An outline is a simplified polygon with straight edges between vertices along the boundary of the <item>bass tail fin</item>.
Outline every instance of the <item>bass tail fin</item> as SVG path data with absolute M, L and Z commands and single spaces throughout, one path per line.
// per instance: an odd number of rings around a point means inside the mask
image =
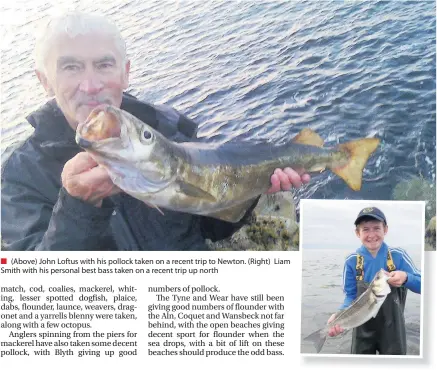
M 338 145 L 337 150 L 349 153 L 349 159 L 345 166 L 331 168 L 332 172 L 333 172 L 344 180 L 352 190 L 357 191 L 361 190 L 362 180 L 362 172 L 370 156 L 377 148 L 381 140 L 377 138 L 366 138 Z
M 327 338 L 326 333 L 324 336 L 322 332 L 323 329 L 320 329 L 316 331 L 304 338 L 304 340 L 312 341 L 316 349 L 317 353 L 321 353 L 320 352 Z

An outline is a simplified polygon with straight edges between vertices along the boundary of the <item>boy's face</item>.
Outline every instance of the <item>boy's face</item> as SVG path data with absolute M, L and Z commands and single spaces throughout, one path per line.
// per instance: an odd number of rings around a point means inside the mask
M 359 224 L 356 229 L 356 233 L 357 237 L 361 240 L 362 244 L 366 247 L 369 252 L 374 252 L 378 251 L 382 244 L 385 236 L 388 230 L 388 226 L 386 226 L 383 222 L 376 220 L 370 220 L 368 221 L 364 221 Z

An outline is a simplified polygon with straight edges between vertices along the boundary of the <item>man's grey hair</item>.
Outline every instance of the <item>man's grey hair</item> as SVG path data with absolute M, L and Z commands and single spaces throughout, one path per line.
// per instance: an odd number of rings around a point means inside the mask
M 117 26 L 111 21 L 105 17 L 98 15 L 73 11 L 52 17 L 42 29 L 36 39 L 35 52 L 35 68 L 41 72 L 46 73 L 45 64 L 46 58 L 54 40 L 61 35 L 66 35 L 73 38 L 79 35 L 86 35 L 92 33 L 97 33 L 106 35 L 113 37 L 115 45 L 120 53 L 124 66 L 127 59 L 125 42 Z

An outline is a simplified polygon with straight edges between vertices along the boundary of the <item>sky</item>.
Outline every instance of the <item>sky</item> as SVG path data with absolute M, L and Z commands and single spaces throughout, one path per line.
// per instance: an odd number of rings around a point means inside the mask
M 390 247 L 399 247 L 407 249 L 416 246 L 423 249 L 425 220 L 424 211 L 424 203 L 420 202 L 397 201 L 337 200 L 301 200 L 301 228 L 302 250 L 306 247 L 319 248 L 350 249 L 354 250 L 362 244 L 355 234 L 355 227 L 354 222 L 361 209 L 367 207 L 377 207 L 385 214 L 388 225 L 388 232 L 384 240 Z

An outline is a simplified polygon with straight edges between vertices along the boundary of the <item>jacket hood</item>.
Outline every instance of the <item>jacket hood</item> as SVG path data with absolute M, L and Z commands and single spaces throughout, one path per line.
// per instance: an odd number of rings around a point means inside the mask
M 75 144 L 75 132 L 68 123 L 65 117 L 54 99 L 44 104 L 41 108 L 30 114 L 26 118 L 30 125 L 35 128 L 34 137 L 36 139 L 40 142 L 42 146 L 67 146 Z

